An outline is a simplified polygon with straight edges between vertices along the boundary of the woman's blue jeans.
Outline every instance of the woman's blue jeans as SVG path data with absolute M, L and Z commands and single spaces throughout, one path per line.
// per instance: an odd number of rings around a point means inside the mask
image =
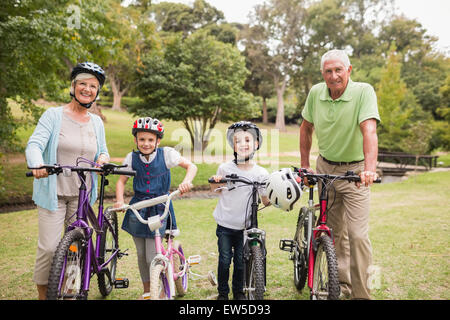
M 216 230 L 216 234 L 218 238 L 219 261 L 218 266 L 218 292 L 222 295 L 228 295 L 229 291 L 230 291 L 228 283 L 229 277 L 229 273 L 232 257 L 233 259 L 233 269 L 232 288 L 233 294 L 243 292 L 244 271 L 243 250 L 243 230 L 237 230 L 231 229 L 218 225 Z

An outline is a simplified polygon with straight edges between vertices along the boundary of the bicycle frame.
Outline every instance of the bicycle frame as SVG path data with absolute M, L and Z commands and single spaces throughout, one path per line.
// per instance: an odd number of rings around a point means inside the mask
M 76 228 L 82 229 L 85 235 L 86 239 L 88 239 L 85 257 L 86 257 L 83 273 L 83 291 L 89 291 L 90 281 L 93 274 L 97 274 L 117 256 L 120 250 L 118 248 L 114 251 L 106 262 L 99 264 L 100 251 L 101 232 L 97 232 L 95 248 L 93 242 L 92 237 L 94 229 L 89 224 L 89 220 L 98 230 L 102 230 L 105 221 L 111 228 L 111 226 L 108 220 L 104 218 L 103 206 L 104 196 L 104 187 L 107 185 L 108 181 L 104 175 L 101 175 L 101 179 L 98 212 L 97 220 L 94 220 L 95 215 L 94 211 L 89 203 L 85 182 L 85 174 L 82 172 L 77 172 L 82 182 L 79 191 L 77 215 L 76 221 L 68 226 L 67 231 L 70 231 Z M 115 233 L 113 228 L 110 229 L 116 243 L 118 242 L 118 235 Z M 63 271 L 60 276 L 63 277 L 64 273 Z M 66 269 L 64 265 L 63 270 Z M 60 282 L 62 284 L 62 277 Z M 106 275 L 110 278 L 109 274 Z
M 104 268 L 116 257 L 120 258 L 125 253 L 121 253 L 119 248 L 115 249 L 107 260 L 100 264 L 100 243 L 105 222 L 110 229 L 111 233 L 116 244 L 118 243 L 118 235 L 110 223 L 105 217 L 103 206 L 104 200 L 104 189 L 108 182 L 106 176 L 111 173 L 119 174 L 134 175 L 135 171 L 115 171 L 116 168 L 125 167 L 112 164 L 105 164 L 102 168 L 90 167 L 62 166 L 57 165 L 53 166 L 45 165 L 39 168 L 29 168 L 32 169 L 40 169 L 45 168 L 51 174 L 57 174 L 69 172 L 76 172 L 81 182 L 78 195 L 78 203 L 75 221 L 67 227 L 66 232 L 79 228 L 83 231 L 87 243 L 85 243 L 83 274 L 81 293 L 86 294 L 89 290 L 90 282 L 92 275 L 104 272 L 112 283 L 116 280 L 111 277 L 109 270 L 104 271 Z M 101 177 L 99 197 L 98 215 L 96 216 L 94 211 L 89 202 L 89 195 L 86 185 L 86 177 L 85 172 L 94 172 L 101 173 Z M 62 285 L 67 262 L 68 261 L 64 261 L 59 283 L 58 290 L 60 290 Z M 76 161 L 87 163 L 94 165 L 92 161 L 80 157 Z M 98 232 L 95 240 L 95 247 L 93 241 L 93 236 L 94 230 Z M 26 176 L 30 177 L 34 175 L 29 171 Z
M 326 194 L 327 190 L 325 185 L 323 185 L 320 197 L 320 201 L 318 206 L 314 204 L 314 184 L 309 184 L 308 217 L 308 240 L 307 244 L 308 258 L 308 286 L 311 290 L 313 287 L 313 280 L 314 274 L 313 274 L 315 259 L 316 248 L 315 243 L 322 233 L 326 233 L 332 240 L 334 245 L 334 239 L 332 229 L 326 225 L 327 219 L 327 201 Z M 320 210 L 319 216 L 316 228 L 312 228 L 312 216 L 317 209 Z M 313 235 L 309 234 L 311 229 Z
M 258 228 L 258 219 L 257 215 L 259 203 L 258 202 L 258 187 L 266 185 L 264 183 L 256 182 L 252 182 L 249 180 L 245 180 L 234 174 L 225 176 L 225 178 L 218 182 L 214 181 L 214 179 L 208 179 L 208 183 L 227 183 L 227 189 L 230 190 L 236 188 L 230 184 L 237 182 L 240 182 L 247 186 L 252 186 L 252 197 L 250 221 L 250 226 L 246 228 L 247 220 L 246 218 L 243 234 L 244 258 L 244 265 L 246 265 L 250 259 L 251 255 L 251 247 L 260 245 L 264 261 L 264 289 L 266 284 L 266 255 L 267 253 L 265 243 L 265 231 Z M 246 272 L 244 272 L 244 291 L 252 290 L 252 288 L 247 288 L 246 285 L 248 281 Z

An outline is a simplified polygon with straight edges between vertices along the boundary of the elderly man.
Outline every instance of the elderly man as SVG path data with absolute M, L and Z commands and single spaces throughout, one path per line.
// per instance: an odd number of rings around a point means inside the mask
M 346 53 L 341 50 L 331 50 L 324 54 L 321 61 L 321 72 L 325 82 L 317 84 L 311 88 L 302 113 L 303 121 L 300 128 L 300 140 L 301 166 L 310 170 L 310 151 L 314 129 L 318 140 L 319 154 L 316 165 L 316 172 L 341 175 L 350 170 L 360 174 L 361 184 L 352 184 L 342 181 L 336 182 L 329 192 L 328 223 L 334 233 L 341 291 L 344 296 L 356 299 L 370 299 L 370 292 L 368 286 L 369 271 L 372 261 L 372 249 L 368 234 L 370 186 L 376 178 L 376 168 L 378 149 L 378 142 L 376 127 L 380 120 L 375 92 L 372 86 L 366 83 L 353 82 L 350 78 L 352 67 Z

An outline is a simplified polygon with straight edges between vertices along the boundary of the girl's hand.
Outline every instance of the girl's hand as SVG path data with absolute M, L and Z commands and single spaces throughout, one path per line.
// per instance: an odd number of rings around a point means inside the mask
M 124 206 L 124 202 L 122 201 L 118 201 L 114 203 L 113 208 L 119 208 Z
M 188 182 L 183 182 L 178 186 L 178 190 L 179 190 L 181 194 L 188 192 L 192 189 L 193 186 L 192 183 Z

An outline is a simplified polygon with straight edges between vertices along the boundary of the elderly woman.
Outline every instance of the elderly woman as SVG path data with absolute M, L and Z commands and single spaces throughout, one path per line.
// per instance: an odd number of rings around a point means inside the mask
M 50 108 L 43 113 L 26 147 L 26 159 L 29 167 L 39 167 L 45 164 L 75 165 L 77 157 L 82 157 L 95 161 L 100 165 L 109 161 L 109 154 L 106 146 L 104 126 L 100 117 L 87 111 L 98 97 L 99 92 L 105 81 L 105 73 L 97 64 L 87 62 L 77 64 L 71 73 L 71 82 L 70 94 L 72 98 L 71 102 L 63 106 Z M 33 199 L 38 208 L 39 234 L 36 261 L 33 280 L 37 285 L 39 299 L 46 299 L 47 286 L 49 273 L 54 253 L 61 238 L 63 228 L 69 221 L 77 210 L 79 181 L 77 175 L 66 177 L 62 175 L 48 175 L 45 169 L 32 169 L 35 178 L 33 188 Z M 92 189 L 90 203 L 95 203 L 97 195 L 97 179 L 87 179 L 88 187 Z

